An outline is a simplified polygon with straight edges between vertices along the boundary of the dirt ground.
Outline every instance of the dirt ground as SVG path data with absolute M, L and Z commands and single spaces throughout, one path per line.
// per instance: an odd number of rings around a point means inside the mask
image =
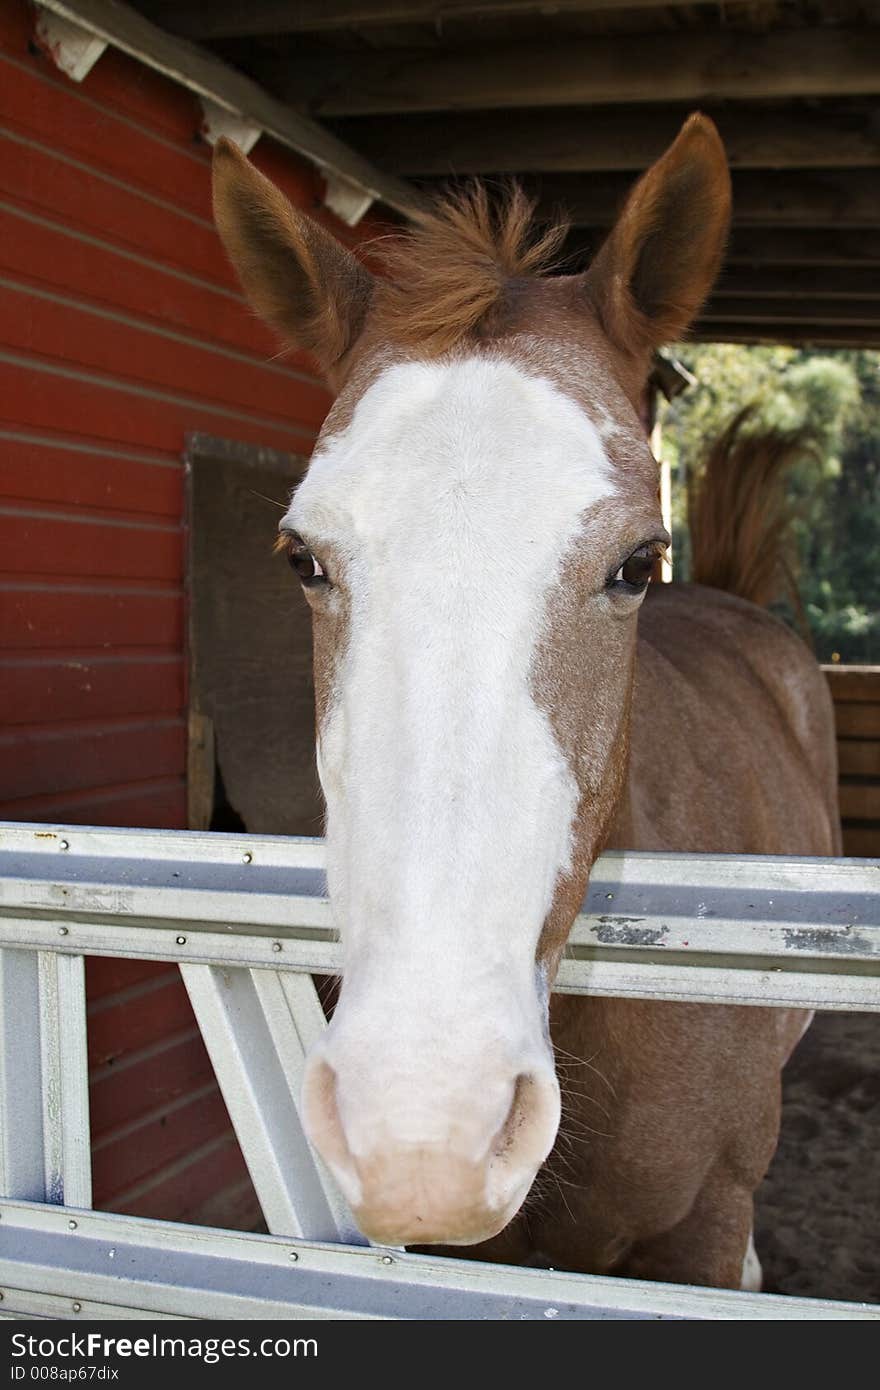
M 757 1199 L 755 1240 L 764 1273 L 766 1292 L 880 1303 L 880 1014 L 819 1014 L 785 1070 L 782 1131 L 779 1148 Z

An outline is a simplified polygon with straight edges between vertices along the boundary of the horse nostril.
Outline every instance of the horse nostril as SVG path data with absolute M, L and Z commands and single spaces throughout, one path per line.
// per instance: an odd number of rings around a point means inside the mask
M 493 1159 L 502 1162 L 511 1160 L 517 1142 L 517 1136 L 523 1125 L 527 1120 L 529 1091 L 533 1084 L 533 1078 L 528 1074 L 520 1074 L 515 1081 L 513 1097 L 507 1118 L 496 1136 L 494 1146 Z
M 307 1061 L 303 1085 L 303 1114 L 309 1139 L 343 1185 L 350 1200 L 355 1199 L 350 1186 L 358 1183 L 355 1164 L 346 1138 L 339 1111 L 337 1095 L 337 1075 L 333 1067 L 321 1056 Z
M 530 1183 L 537 1169 L 549 1154 L 556 1136 L 560 1114 L 560 1103 L 558 1083 L 554 1075 L 543 1076 L 522 1072 L 515 1081 L 512 1101 L 506 1120 L 497 1133 L 494 1141 L 489 1174 L 489 1187 L 496 1201 L 502 1201 L 526 1174 Z

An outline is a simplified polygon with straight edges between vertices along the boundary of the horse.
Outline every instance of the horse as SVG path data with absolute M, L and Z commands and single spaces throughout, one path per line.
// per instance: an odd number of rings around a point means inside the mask
M 730 215 L 730 174 L 715 125 L 697 113 L 631 191 L 608 237 L 587 269 L 553 274 L 565 228 L 536 232 L 531 202 L 516 188 L 498 204 L 478 182 L 416 215 L 410 229 L 372 245 L 373 271 L 285 197 L 226 139 L 214 149 L 216 227 L 253 309 L 320 368 L 335 397 L 306 473 L 280 523 L 279 540 L 312 611 L 318 772 L 326 804 L 327 884 L 345 958 L 340 997 L 328 1027 L 307 1061 L 301 1102 L 307 1132 L 371 1241 L 593 1273 L 756 1290 L 762 1277 L 753 1242 L 753 1198 L 778 1141 L 781 1068 L 810 1018 L 795 1010 L 550 995 L 555 974 L 595 860 L 603 848 L 829 856 L 840 852 L 833 717 L 824 678 L 800 638 L 736 591 L 748 547 L 715 508 L 718 535 L 701 537 L 728 589 L 648 582 L 669 540 L 658 506 L 658 471 L 638 416 L 653 352 L 688 329 L 720 266 Z M 577 1069 L 561 1132 L 562 1090 Z

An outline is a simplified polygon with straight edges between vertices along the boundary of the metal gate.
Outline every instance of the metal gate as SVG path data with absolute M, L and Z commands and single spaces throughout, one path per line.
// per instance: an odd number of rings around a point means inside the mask
M 187 1318 L 681 1319 L 877 1318 L 880 1307 L 585 1276 L 446 1259 L 365 1245 L 333 1181 L 306 1141 L 297 1108 L 304 1055 L 325 1023 L 311 975 L 337 973 L 341 962 L 325 892 L 321 840 L 0 823 L 0 1317 Z M 563 992 L 817 1009 L 880 1010 L 880 863 L 870 861 L 609 852 L 598 861 L 554 988 Z M 269 1235 L 244 1234 L 95 1212 L 91 1200 L 84 968 L 86 954 L 178 962 L 263 1210 Z

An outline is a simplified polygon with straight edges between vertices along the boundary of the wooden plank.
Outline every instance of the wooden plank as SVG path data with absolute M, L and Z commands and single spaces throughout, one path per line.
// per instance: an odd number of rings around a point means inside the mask
M 30 137 L 154 197 L 162 197 L 208 222 L 211 218 L 209 147 L 194 140 L 197 127 L 195 121 L 187 145 L 173 143 L 137 126 L 113 110 L 84 99 L 82 91 L 69 83 L 65 88 L 46 80 L 42 74 L 0 57 L 0 120 L 18 133 Z
M 690 339 L 702 342 L 724 342 L 748 344 L 760 343 L 817 347 L 880 348 L 880 328 L 844 327 L 818 327 L 807 322 L 778 324 L 769 319 L 765 322 L 731 323 L 719 320 L 699 321 L 687 334 Z
M 843 825 L 843 845 L 844 855 L 850 857 L 880 859 L 880 825 L 871 826 Z
M 93 236 L 53 222 L 39 214 L 8 203 L 0 206 L 0 268 L 18 278 L 24 277 L 39 284 L 64 289 L 95 304 L 111 306 L 169 329 L 178 328 L 189 334 L 252 353 L 265 361 L 278 355 L 278 339 L 254 316 L 241 296 L 225 285 L 218 285 Z M 313 366 L 304 355 L 290 352 L 284 355 L 283 364 L 314 380 Z
M 733 265 L 771 263 L 775 265 L 844 266 L 855 264 L 866 266 L 880 266 L 880 229 L 846 229 L 811 227 L 799 227 L 795 237 L 786 227 L 769 227 L 753 228 L 740 226 L 733 229 L 726 256 L 726 264 Z
M 171 827 L 184 828 L 186 818 L 186 799 L 183 775 L 139 781 L 123 787 L 104 787 L 0 801 L 0 814 L 4 819 L 27 821 L 59 821 L 86 826 L 98 824 L 123 827 L 128 826 L 163 829 Z
M 873 784 L 866 782 L 852 782 L 844 781 L 839 788 L 840 811 L 843 819 L 849 821 L 873 820 L 880 821 L 880 781 Z
M 880 267 L 824 267 L 818 273 L 815 267 L 758 266 L 749 268 L 727 267 L 713 290 L 712 303 L 719 303 L 726 311 L 728 300 L 759 299 L 763 301 L 805 299 L 814 301 L 849 298 L 865 300 L 880 300 Z
M 211 148 L 199 137 L 204 117 L 197 98 L 120 54 L 113 54 L 90 74 L 84 89 L 76 86 L 51 66 L 23 63 L 19 54 L 0 60 L 0 116 L 19 137 L 144 196 L 211 225 Z M 291 158 L 290 152 L 262 141 L 251 155 L 254 164 L 268 173 L 294 205 L 305 208 L 345 239 L 356 242 L 361 233 L 353 231 L 319 206 L 323 181 L 313 167 Z M 158 81 L 160 89 L 131 109 L 131 93 L 143 85 L 145 78 Z M 122 80 L 98 83 L 97 79 L 118 64 L 126 65 Z M 175 114 L 170 130 L 165 119 L 169 106 Z M 95 100 L 97 85 L 104 100 Z
M 872 776 L 880 783 L 880 741 L 867 739 L 840 739 L 837 746 L 839 771 L 842 776 L 849 775 Z
M 0 343 L 17 352 L 31 354 L 107 373 L 118 381 L 175 391 L 184 382 L 189 396 L 209 403 L 216 401 L 280 421 L 291 414 L 306 427 L 319 429 L 331 401 L 325 388 L 316 381 L 277 362 L 262 361 L 246 353 L 180 334 L 171 328 L 159 326 L 54 291 L 0 279 Z
M 733 172 L 733 217 L 735 230 L 743 225 L 788 227 L 799 232 L 801 228 L 827 226 L 836 229 L 851 227 L 880 228 L 880 169 L 858 170 L 843 170 L 774 172 L 743 170 Z M 634 180 L 627 174 L 598 174 L 586 178 L 573 175 L 555 175 L 524 182 L 540 199 L 541 212 L 552 217 L 565 212 L 575 225 L 595 227 L 612 224 Z
M 204 115 L 197 96 L 120 52 L 108 50 L 80 88 L 39 54 L 33 56 L 28 50 L 30 23 L 25 36 L 9 23 L 10 11 L 0 8 L 0 50 L 6 50 L 8 64 L 39 79 L 41 90 L 32 103 L 42 105 L 46 86 L 60 90 L 68 102 L 82 104 L 111 123 L 124 115 L 129 131 L 133 122 L 147 135 L 154 135 L 188 159 L 178 160 L 179 170 L 197 171 L 199 158 L 204 176 L 194 179 L 193 193 L 206 217 L 210 206 L 210 153 L 200 138 Z M 371 219 L 366 218 L 357 229 L 348 227 L 322 205 L 323 180 L 312 164 L 292 156 L 291 151 L 270 141 L 260 141 L 251 155 L 252 161 L 272 178 L 294 204 L 306 208 L 338 236 L 354 246 L 371 227 Z M 142 158 L 139 166 L 128 167 L 123 181 L 136 185 L 141 175 L 147 188 L 150 172 Z M 108 157 L 100 146 L 83 150 L 83 163 L 108 171 L 101 161 Z M 118 156 L 123 161 L 138 144 L 123 137 Z M 19 105 L 12 120 L 27 123 L 28 113 Z M 58 130 L 47 141 L 53 149 L 58 143 Z M 171 205 L 182 201 L 168 188 Z M 161 191 L 154 187 L 150 191 L 154 198 Z M 19 0 L 20 10 L 27 14 L 26 6 Z M 17 133 L 25 136 L 24 126 Z
M 168 1219 L 168 1211 L 174 1211 L 176 1220 L 198 1220 L 204 1214 L 207 1224 L 225 1226 L 228 1220 L 232 1229 L 238 1229 L 227 1207 L 204 1197 L 207 1192 L 217 1197 L 230 1187 L 238 1191 L 242 1185 L 252 1194 L 248 1172 L 232 1131 L 227 1136 L 219 1136 L 211 1143 L 193 1151 L 189 1159 L 183 1158 L 158 1170 L 132 1189 L 114 1195 L 113 1209 L 130 1215 Z M 245 1227 L 251 1227 L 260 1219 L 259 1207 L 254 1194 L 250 1202 L 238 1204 Z
M 495 173 L 641 171 L 660 156 L 676 135 L 691 107 L 647 104 L 612 108 L 599 112 L 587 107 L 534 111 L 411 113 L 405 121 L 381 116 L 341 119 L 332 123 L 339 136 L 396 173 L 425 177 Z M 831 107 L 771 108 L 739 104 L 705 109 L 717 123 L 733 168 L 756 168 L 877 166 L 880 162 L 880 131 L 870 102 L 861 111 Z
M 124 1067 L 111 1063 L 98 1069 L 90 1081 L 92 1133 L 96 1139 L 122 1126 L 131 1124 L 142 1112 L 179 1099 L 190 1091 L 203 1086 L 213 1075 L 209 1058 L 197 1029 L 157 1040 L 145 1048 L 141 1057 L 128 1058 Z
M 3 722 L 10 725 L 68 720 L 93 720 L 152 714 L 159 715 L 180 714 L 184 701 L 184 674 L 182 656 L 137 658 L 114 655 L 98 657 L 66 652 L 62 655 L 27 659 L 0 657 L 0 707 L 4 712 Z
M 51 424 L 57 431 L 148 449 L 182 452 L 186 432 L 196 430 L 264 446 L 310 453 L 315 435 L 293 421 L 278 420 L 189 398 L 176 392 L 152 390 L 81 368 L 0 352 L 0 416 L 8 425 L 36 429 L 46 427 L 47 401 L 51 398 Z
M 111 996 L 89 1012 L 88 1042 L 90 1070 L 110 1064 L 117 1065 L 120 1059 L 140 1052 L 142 1048 L 153 1045 L 157 1039 L 174 1036 L 193 1027 L 194 1019 L 177 968 L 167 966 L 144 983 L 120 992 L 118 997 Z M 136 998 L 142 1005 L 149 1001 L 149 1007 L 131 1007 Z M 130 1014 L 132 1026 L 127 1026 L 127 1018 Z
M 183 1189 L 186 1206 L 186 1220 L 192 1224 L 248 1232 L 264 1231 L 265 1223 L 257 1196 L 241 1155 L 236 1143 L 235 1149 L 239 1156 L 240 1172 L 235 1174 L 232 1181 L 221 1181 L 221 1185 L 205 1182 L 203 1189 L 208 1195 L 200 1199 L 195 1195 L 192 1182 L 185 1182 Z
M 324 172 L 353 184 L 394 208 L 407 214 L 418 204 L 418 194 L 403 182 L 383 173 L 313 121 L 301 115 L 273 97 L 248 78 L 209 53 L 162 31 L 120 0 L 43 0 L 44 7 L 66 18 L 203 97 L 255 125 L 281 143 L 307 158 Z
M 97 788 L 140 778 L 147 768 L 153 777 L 182 775 L 185 768 L 185 731 L 182 719 L 165 718 L 148 723 L 104 724 L 97 728 L 92 725 L 46 725 L 0 736 L 0 797 L 4 801 L 39 795 L 57 796 L 68 791 Z M 14 746 L 14 763 L 8 754 Z
M 483 109 L 670 102 L 705 103 L 722 100 L 863 95 L 880 92 L 880 29 L 868 28 L 822 28 L 751 34 L 733 30 L 635 35 L 571 37 L 551 43 L 461 47 L 438 50 L 337 51 L 332 54 L 261 58 L 252 70 L 266 83 L 303 109 L 325 116 Z
M 880 266 L 880 229 L 838 229 L 819 227 L 799 227 L 795 236 L 786 226 L 734 226 L 725 257 L 725 266 L 843 267 L 858 266 L 874 268 Z M 573 230 L 566 244 L 566 253 L 571 255 L 573 264 L 586 264 L 598 249 L 607 234 L 607 228 L 585 226 Z
M 213 813 L 216 775 L 216 751 L 213 720 L 190 707 L 188 719 L 187 780 L 187 829 L 209 830 Z
M 81 163 L 71 161 L 58 152 L 19 135 L 9 129 L 0 129 L 0 196 L 109 241 L 234 290 L 235 280 L 212 224 L 106 177 Z
M 74 87 L 69 78 L 53 66 L 48 65 L 41 53 L 29 50 L 33 27 L 30 7 L 21 0 L 11 0 L 7 7 L 0 7 L 0 50 L 4 50 L 15 65 L 38 76 L 41 81 L 63 90 L 69 99 L 83 101 L 115 118 L 122 114 L 138 125 L 188 151 L 198 140 L 204 117 L 197 95 L 120 51 L 108 50 L 80 88 Z M 357 229 L 349 228 L 319 203 L 322 196 L 322 178 L 310 163 L 292 156 L 290 150 L 263 140 L 251 155 L 252 161 L 271 176 L 295 205 L 309 208 L 311 213 L 351 245 L 370 229 L 370 219 L 366 217 Z
M 123 524 L 99 521 L 76 514 L 61 516 L 49 513 L 37 514 L 12 506 L 0 511 L 0 574 L 44 574 L 48 576 L 133 579 L 138 578 L 174 583 L 181 582 L 183 561 L 182 538 L 179 529 L 171 526 Z
M 119 513 L 178 519 L 182 511 L 183 469 L 178 459 L 168 457 L 133 454 L 107 448 L 96 441 L 79 441 L 0 430 L 3 468 L 0 480 L 0 497 L 69 505 Z
M 9 651 L 69 650 L 122 647 L 138 649 L 162 648 L 172 651 L 183 650 L 183 598 L 179 591 L 172 589 L 144 592 L 129 584 L 116 588 L 98 583 L 71 585 L 63 581 L 36 584 L 12 583 L 0 584 L 0 610 L 2 614 L 2 645 Z
M 176 34 L 195 39 L 334 31 L 351 26 L 421 24 L 434 28 L 459 19 L 471 17 L 572 14 L 603 10 L 668 8 L 670 0 L 553 0 L 551 5 L 545 0 L 250 0 L 246 6 L 239 0 L 214 0 L 209 5 L 175 0 L 151 0 L 140 7 L 158 24 Z M 717 0 L 696 0 L 697 5 L 715 4 Z
M 769 321 L 779 325 L 791 324 L 842 329 L 850 327 L 876 329 L 880 324 L 880 300 L 873 298 L 866 299 L 848 298 L 837 299 L 821 297 L 798 299 L 722 297 L 717 299 L 713 296 L 701 311 L 700 320 L 707 329 L 715 319 L 730 323 L 748 324 Z
M 129 1188 L 156 1170 L 179 1159 L 226 1131 L 229 1123 L 227 1111 L 213 1075 L 204 1087 L 204 1092 L 162 1107 L 162 1113 L 142 1117 L 117 1137 L 111 1133 L 101 1137 L 92 1145 L 92 1167 L 95 1204 L 112 1206 L 114 1195 Z
M 85 964 L 88 1007 L 92 1012 L 106 999 L 124 989 L 128 989 L 155 978 L 168 968 L 164 963 L 137 961 L 128 961 L 106 957 L 88 957 Z M 104 1073 L 98 1068 L 90 1072 L 90 1083 L 94 1084 Z
M 865 704 L 854 702 L 835 703 L 835 718 L 838 738 L 860 738 L 873 739 L 880 738 L 880 704 Z
M 844 700 L 871 701 L 880 703 L 880 666 L 850 666 L 834 664 L 822 666 L 822 669 L 828 681 L 835 701 Z
M 89 74 L 82 88 L 85 97 L 116 113 L 123 113 L 139 124 L 171 139 L 189 141 L 199 120 L 198 101 L 192 93 L 118 51 L 108 50 Z M 74 89 L 69 77 L 54 66 L 34 44 L 34 12 L 28 0 L 8 0 L 0 9 L 0 48 L 19 65 L 42 75 L 46 81 L 71 93 Z

